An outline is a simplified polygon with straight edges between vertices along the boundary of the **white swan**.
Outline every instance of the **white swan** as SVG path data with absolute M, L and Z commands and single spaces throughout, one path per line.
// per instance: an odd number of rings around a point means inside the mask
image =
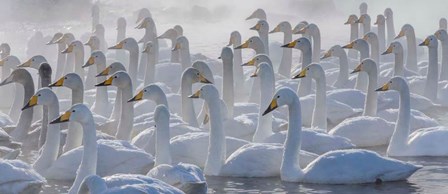
M 69 72 L 74 72 L 78 74 L 84 81 L 85 74 L 84 69 L 83 71 L 82 67 L 84 63 L 84 47 L 82 42 L 75 40 L 71 42 L 64 51 L 61 52 L 64 54 L 73 53 L 74 55 L 74 69 L 69 70 Z M 89 87 L 93 89 L 93 85 Z
M 444 29 L 440 29 L 434 33 L 434 36 L 441 42 L 442 54 L 441 69 L 439 81 L 448 80 L 448 35 L 446 30 Z
M 369 46 L 367 42 L 363 39 L 356 39 L 356 40 L 342 47 L 342 48 L 347 49 L 353 49 L 359 51 L 360 55 L 360 61 L 361 61 L 369 57 Z M 367 74 L 364 72 L 360 72 L 356 80 L 355 89 L 360 90 L 366 92 L 367 84 L 367 79 L 368 81 Z
M 176 41 L 177 37 L 179 37 L 178 31 L 173 28 L 170 28 L 156 38 L 159 39 L 169 39 L 171 42 L 171 48 L 174 48 L 175 46 Z M 172 51 L 171 49 L 171 56 L 170 61 L 173 63 L 179 63 L 179 51 Z
M 10 88 L 6 87 L 4 91 L 2 86 L 2 92 L 12 92 L 15 94 L 10 96 L 13 98 L 12 105 L 11 105 L 8 113 L 9 117 L 13 123 L 17 123 L 18 122 L 21 111 L 20 110 L 21 106 L 23 106 L 23 100 L 24 91 L 22 90 L 21 89 L 19 84 L 13 84 Z M 2 70 L 2 73 L 9 73 L 1 79 L 6 79 L 11 71 L 17 68 L 17 67 L 20 63 L 19 59 L 15 56 L 13 55 L 9 55 L 0 60 L 0 66 Z M 9 119 L 5 117 L 4 118 L 3 122 L 8 121 L 9 121 Z M 5 102 L 11 102 L 10 100 L 6 99 L 5 98 Z M 11 123 L 3 123 L 2 126 L 5 126 L 5 124 L 13 124 Z
M 137 78 L 138 74 L 137 75 L 138 67 L 138 63 L 139 49 L 137 41 L 133 38 L 127 38 L 122 40 L 115 45 L 111 47 L 108 48 L 111 49 L 123 49 L 129 52 L 129 62 L 127 66 L 129 68 L 127 68 L 129 75 L 131 78 L 133 87 L 132 90 L 134 90 L 139 83 L 140 83 Z
M 371 19 L 369 15 L 365 13 L 363 14 L 361 14 L 359 18 L 356 22 L 361 24 L 360 27 L 360 33 L 361 37 L 365 35 L 366 34 L 371 31 Z
M 288 78 L 291 76 L 292 56 L 292 50 L 287 48 L 283 48 L 282 51 L 282 56 L 280 64 L 277 71 L 279 74 L 284 76 Z M 291 25 L 288 21 L 284 21 L 280 23 L 269 33 L 283 32 L 283 44 L 286 44 L 292 41 L 292 30 Z
M 313 42 L 312 44 L 313 48 L 312 53 L 312 62 L 320 62 L 321 43 L 321 37 L 319 28 L 316 24 L 312 23 L 309 24 L 297 32 L 297 33 L 302 34 L 306 34 L 310 37 L 311 37 Z
M 54 34 L 52 39 L 46 44 L 49 45 L 57 44 L 58 48 L 57 63 L 56 71 L 55 76 L 57 78 L 61 76 L 64 70 L 65 65 L 66 61 L 66 55 L 62 53 L 66 46 L 64 42 L 57 42 L 63 35 L 63 33 L 59 32 Z
M 339 45 L 334 45 L 326 52 L 325 53 L 323 57 L 321 57 L 321 60 L 324 59 L 331 57 L 337 57 L 339 62 L 339 67 L 338 76 L 336 80 L 332 85 L 333 87 L 338 88 L 354 88 L 355 82 L 356 81 L 352 78 L 354 77 L 349 77 L 349 66 L 347 54 L 343 48 Z M 348 53 L 350 54 L 351 49 Z
M 406 25 L 403 25 L 399 33 L 395 38 L 396 39 L 400 38 L 401 37 L 406 37 L 407 53 L 408 51 L 406 62 L 407 68 L 412 71 L 416 72 L 420 71 L 419 70 L 417 66 L 417 46 L 415 32 L 413 26 L 409 24 L 404 24 Z
M 241 49 L 234 49 L 233 52 L 234 57 L 233 58 L 233 64 L 234 66 L 233 71 L 234 69 L 233 74 L 235 81 L 235 86 L 239 86 L 235 88 L 236 95 L 235 93 L 235 101 L 238 102 L 247 102 L 246 97 L 247 95 L 248 97 L 247 83 L 244 82 L 245 78 L 244 79 L 244 74 L 243 67 L 240 65 L 243 64 L 242 59 L 242 53 Z M 230 38 L 229 42 L 226 46 L 237 46 L 241 44 L 241 35 L 239 31 L 233 31 L 230 36 Z M 238 83 L 246 83 L 244 84 L 236 84 Z
M 121 17 L 117 19 L 117 26 L 116 31 L 117 29 L 117 35 L 116 42 L 118 42 L 126 38 L 126 27 L 127 23 L 125 18 L 123 17 Z M 121 50 L 116 50 L 115 55 L 117 60 L 123 63 L 128 60 L 127 59 L 126 56 L 125 51 Z
M 312 61 L 312 56 L 313 51 L 312 50 L 310 41 L 306 38 L 305 37 L 301 37 L 301 38 L 295 40 L 289 43 L 282 46 L 282 47 L 299 49 L 302 53 L 302 58 L 303 56 L 302 63 L 302 70 L 306 68 Z M 298 87 L 297 92 L 300 97 L 305 96 L 311 93 L 311 79 L 309 78 L 303 78 L 305 79 L 301 79 Z
M 260 9 L 256 9 L 251 15 L 246 18 L 246 20 L 256 19 L 263 20 L 267 20 L 266 14 L 264 10 L 259 8 Z
M 289 118 L 288 134 L 285 143 L 288 147 L 285 147 L 280 172 L 280 176 L 283 181 L 292 182 L 303 182 L 325 184 L 345 184 L 368 183 L 387 181 L 405 180 L 421 167 L 389 158 L 385 158 L 374 152 L 365 150 L 344 150 L 332 151 L 320 156 L 303 169 L 299 167 L 301 156 L 299 153 L 301 144 L 301 115 L 299 98 L 293 91 L 287 88 L 282 88 L 277 91 L 265 112 L 266 114 L 275 109 L 282 106 L 287 105 L 289 112 Z
M 45 178 L 44 178 L 35 171 L 33 170 L 31 166 L 26 163 L 19 160 L 4 160 L 0 159 L 0 169 L 2 169 L 2 173 L 0 175 L 0 193 L 29 193 L 36 194 L 41 192 L 42 187 L 46 182 Z
M 108 47 L 105 37 L 105 26 L 104 28 L 103 24 L 98 24 L 94 26 L 96 27 L 95 28 L 92 34 L 98 37 L 100 41 L 99 48 L 98 50 L 100 50 L 104 52 L 106 52 Z
M 159 61 L 159 44 L 157 38 L 157 33 L 156 26 L 153 19 L 151 17 L 147 17 L 143 19 L 142 19 L 138 25 L 137 24 L 136 29 L 145 29 L 145 33 L 142 39 L 137 42 L 146 44 L 148 41 L 152 42 L 152 47 L 154 48 L 152 51 L 152 56 L 154 61 L 157 62 Z M 148 60 L 147 58 L 149 57 L 147 53 L 146 52 L 142 52 L 140 56 L 140 61 L 138 69 L 139 74 L 138 72 L 139 77 L 145 77 L 145 69 L 147 69 L 150 64 L 147 64 Z M 147 84 L 146 82 L 145 85 Z
M 344 25 L 350 25 L 350 42 L 355 41 L 357 38 L 358 40 L 359 34 L 358 36 L 359 29 L 357 21 L 358 21 L 358 17 L 356 15 L 352 14 L 353 15 L 350 15 L 346 22 L 345 21 Z M 358 53 L 354 50 L 349 50 L 348 53 L 348 57 L 349 57 L 353 59 L 357 59 L 358 57 Z
M 375 25 L 377 25 L 377 31 L 379 46 L 379 51 L 384 51 L 386 48 L 386 19 L 384 15 L 380 14 L 376 16 L 378 17 L 377 18 L 374 24 Z
M 384 12 L 384 15 L 386 19 L 387 35 L 387 44 L 390 44 L 395 39 L 396 33 L 395 35 L 395 30 L 393 16 L 393 12 L 391 8 L 386 8 Z
M 406 78 L 414 76 L 418 76 L 418 73 L 408 70 L 404 65 L 404 52 L 403 47 L 401 43 L 397 41 L 393 41 L 389 46 L 386 51 L 383 52 L 382 55 L 385 55 L 393 53 L 394 55 L 394 61 L 393 68 L 387 69 L 384 70 L 380 72 L 381 77 L 390 79 L 391 78 L 395 76 L 401 76 Z
M 258 20 L 255 26 L 251 27 L 250 30 L 254 30 L 257 31 L 259 36 L 263 43 L 265 50 L 265 54 L 269 55 L 269 25 L 267 21 L 265 20 Z

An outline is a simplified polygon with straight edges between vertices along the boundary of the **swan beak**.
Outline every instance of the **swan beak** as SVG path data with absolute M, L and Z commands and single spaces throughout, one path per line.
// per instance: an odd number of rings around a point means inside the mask
M 30 67 L 32 63 L 32 59 L 27 60 L 25 63 L 23 63 L 17 66 L 19 68 Z
M 232 45 L 234 41 L 234 37 L 230 37 L 229 43 L 225 46 L 231 46 Z
M 4 65 L 5 62 L 4 59 L 1 59 L 0 62 L 0 67 Z
M 49 87 L 59 87 L 63 86 L 65 78 L 66 77 L 63 77 L 61 78 L 55 82 L 49 85 Z
M 12 83 L 13 81 L 13 75 L 12 74 L 9 76 L 0 83 L 0 86 L 6 85 Z
M 261 29 L 261 25 L 257 23 L 256 25 L 250 28 L 250 30 L 256 30 L 257 31 Z
M 352 49 L 354 45 L 354 42 L 352 42 L 348 44 L 342 47 L 342 48 L 347 49 Z
M 204 125 L 208 123 L 210 119 L 208 114 L 205 114 L 204 119 L 202 123 Z
M 245 41 L 244 43 L 234 48 L 234 49 L 238 49 L 249 48 L 249 41 Z
M 180 49 L 181 47 L 182 46 L 178 43 L 176 43 L 176 44 L 172 49 L 172 51 L 176 51 Z
M 94 64 L 95 64 L 95 57 L 94 56 L 90 56 L 86 63 L 81 67 L 84 68 L 85 68 L 90 66 Z
M 101 83 L 94 85 L 98 87 L 99 86 L 108 86 L 112 85 L 112 82 L 114 77 L 112 76 L 108 78 L 108 79 Z
M 150 53 L 151 49 L 151 47 L 147 45 L 146 45 L 143 50 L 142 53 Z
M 376 91 L 388 91 L 390 87 L 390 83 L 389 82 L 385 84 L 381 87 L 375 90 Z
M 273 29 L 273 30 L 269 32 L 271 34 L 276 32 L 280 32 L 280 28 L 278 25 L 277 27 Z
M 91 39 L 90 37 L 88 41 L 83 44 L 87 46 L 92 46 L 92 37 Z
M 120 42 L 117 44 L 113 46 L 108 48 L 109 49 L 123 49 L 124 43 L 122 40 L 121 42 Z
M 418 45 L 421 46 L 428 46 L 430 43 L 430 41 L 427 37 L 423 42 Z
M 64 39 L 64 36 L 61 37 L 55 41 L 53 42 L 58 43 L 63 43 Z
M 249 77 L 253 78 L 258 77 L 259 69 L 258 67 L 257 67 L 253 74 Z
M 302 70 L 301 69 L 300 73 L 292 78 L 293 79 L 303 78 L 306 77 L 307 73 L 307 68 L 306 68 Z
M 132 102 L 139 101 L 143 99 L 143 94 L 144 94 L 142 89 L 139 93 L 132 98 L 128 100 L 128 102 Z
M 257 59 L 254 58 L 252 59 L 251 60 L 247 62 L 242 64 L 241 66 L 255 66 L 255 60 Z
M 362 65 L 360 64 L 350 73 L 352 74 L 362 71 Z
M 278 107 L 277 100 L 275 97 L 271 102 L 269 106 L 264 112 L 262 115 L 263 116 L 269 113 L 274 110 Z
M 110 69 L 110 67 L 107 67 L 107 68 L 102 71 L 102 72 L 95 76 L 98 77 L 105 76 L 109 75 Z
M 74 48 L 74 47 L 71 43 L 66 49 L 61 52 L 63 54 L 72 53 Z
M 306 27 L 303 27 L 303 28 L 297 31 L 296 34 L 304 34 L 306 31 Z
M 297 42 L 298 41 L 293 41 L 289 43 L 281 46 L 281 47 L 286 48 L 294 48 L 296 46 Z
M 143 20 L 134 28 L 137 29 L 142 29 L 147 27 L 147 22 L 144 20 Z
M 190 95 L 189 98 L 199 98 L 201 93 L 201 90 L 197 90 L 194 94 Z
M 208 84 L 212 84 L 213 83 L 208 80 L 208 78 L 207 80 L 203 74 L 199 74 L 199 81 L 202 83 Z
M 33 95 L 25 106 L 21 109 L 22 111 L 35 106 L 37 105 L 38 97 L 35 95 Z
M 397 39 L 402 37 L 406 35 L 405 34 L 403 30 L 399 31 L 401 32 L 393 39 Z
M 368 41 L 368 36 L 366 35 L 364 35 L 362 39 L 366 41 Z
M 68 122 L 71 115 L 71 111 L 67 111 L 59 117 L 54 120 L 50 122 L 50 124 L 54 124 Z
M 328 58 L 332 56 L 332 54 L 331 50 L 328 50 L 321 58 L 321 60 L 324 59 Z
M 393 52 L 393 47 L 391 46 L 389 46 L 387 50 L 381 54 L 384 55 L 389 54 Z

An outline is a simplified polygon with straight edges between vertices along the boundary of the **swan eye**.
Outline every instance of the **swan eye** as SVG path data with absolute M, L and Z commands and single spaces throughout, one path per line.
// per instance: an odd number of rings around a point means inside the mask
M 74 110 L 72 110 L 72 112 L 77 112 Z
M 145 92 L 147 92 L 146 88 L 144 91 Z
M 66 80 L 69 78 L 65 77 L 63 78 Z
M 392 81 L 388 82 L 391 84 L 392 84 Z
M 277 97 L 278 98 L 280 98 L 279 94 Z
M 252 42 L 252 40 L 248 41 L 251 42 Z
M 114 78 L 117 78 L 119 76 L 114 76 Z
M 123 43 L 126 44 L 126 41 Z
M 35 59 L 32 59 L 32 61 L 35 61 Z
M 39 98 L 41 95 L 42 94 L 38 94 Z
M 306 69 L 309 70 L 309 68 Z
M 96 59 L 98 56 L 95 56 Z

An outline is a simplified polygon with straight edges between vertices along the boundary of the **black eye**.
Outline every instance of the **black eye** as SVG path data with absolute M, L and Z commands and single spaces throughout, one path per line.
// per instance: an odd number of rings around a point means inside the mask
M 77 112 L 74 110 L 72 110 L 72 112 Z
M 95 56 L 96 59 L 98 56 Z
M 196 74 L 199 76 L 199 73 Z
M 391 84 L 392 82 L 393 81 L 388 82 Z
M 299 39 L 298 43 L 302 42 L 300 41 Z
M 117 76 L 114 76 L 114 78 L 117 78 Z
M 38 94 L 38 96 L 41 96 L 41 94 Z
M 279 94 L 277 97 L 278 98 L 280 98 Z
M 32 61 L 35 61 L 33 58 Z
M 251 42 L 252 42 L 252 40 L 248 41 Z
M 147 92 L 146 88 L 144 91 L 145 92 Z
M 63 78 L 66 80 L 69 78 L 65 77 Z
M 309 70 L 309 68 L 306 69 Z

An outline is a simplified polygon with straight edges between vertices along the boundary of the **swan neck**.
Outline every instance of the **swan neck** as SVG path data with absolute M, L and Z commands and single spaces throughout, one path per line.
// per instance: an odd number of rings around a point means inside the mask
M 146 71 L 145 73 L 144 84 L 146 85 L 150 85 L 148 84 L 154 83 L 155 71 L 156 60 L 155 55 L 151 53 L 152 54 L 147 54 L 148 56 L 146 57 L 147 61 Z
M 291 74 L 292 58 L 292 49 L 287 48 L 283 48 L 282 51 L 283 52 L 282 55 L 281 62 L 278 68 L 278 73 L 286 77 L 291 77 L 290 72 Z M 284 33 L 283 44 L 287 44 L 292 41 L 292 29 L 289 28 L 284 31 Z
M 367 72 L 368 76 L 368 85 L 364 110 L 363 115 L 364 116 L 369 116 L 373 117 L 376 116 L 377 112 L 377 92 L 375 91 L 377 87 L 377 79 L 378 79 L 376 70 L 372 70 L 374 71 Z
M 182 78 L 181 89 L 182 109 L 182 117 L 185 122 L 194 127 L 199 127 L 198 120 L 197 122 L 196 114 L 194 109 L 193 102 L 191 98 L 187 97 L 192 94 L 192 85 L 191 81 L 187 76 L 183 76 Z
M 190 65 L 191 67 L 191 59 L 190 52 L 189 48 L 183 48 L 181 49 L 180 50 L 180 54 L 182 69 L 183 70 L 187 69 Z
M 408 68 L 409 69 L 413 71 L 418 72 L 417 63 L 417 47 L 416 38 L 414 30 L 410 30 L 406 33 L 407 45 L 407 49 L 408 53 L 407 56 L 407 60 L 406 64 Z
M 227 106 L 228 110 L 228 114 L 233 117 L 234 101 L 234 86 L 233 67 L 233 59 L 227 60 L 229 59 L 225 59 L 224 61 L 223 59 L 223 80 L 222 97 Z
M 170 134 L 169 117 L 168 120 L 160 121 L 156 121 L 156 131 L 155 129 L 156 137 L 156 143 L 155 162 L 155 166 L 162 164 L 167 164 L 171 165 L 172 161 L 171 157 L 170 144 Z
M 220 108 L 220 102 L 218 98 L 214 98 L 206 100 L 209 108 L 210 121 L 210 125 L 209 144 L 208 153 L 204 170 L 206 175 L 210 175 L 214 176 L 219 175 L 221 169 L 225 162 L 226 156 L 226 146 L 225 133 L 223 129 L 222 114 Z
M 426 84 L 424 93 L 426 97 L 433 101 L 435 101 L 437 97 L 438 81 L 438 56 L 437 47 L 429 47 L 428 69 Z
M 448 80 L 448 42 L 447 40 L 443 40 L 442 42 L 441 40 L 442 56 L 442 61 L 440 78 L 441 82 L 443 80 Z
M 129 52 L 129 69 L 128 71 L 132 81 L 133 86 L 136 86 L 137 84 L 137 74 L 138 64 L 139 56 L 138 49 L 138 45 L 136 45 L 135 48 L 130 49 Z
M 322 75 L 316 78 L 315 77 L 316 87 L 316 92 L 315 103 L 314 107 L 312 120 L 311 127 L 320 129 L 327 130 L 327 115 L 326 94 L 326 80 L 324 72 L 322 72 Z
M 272 113 L 269 113 L 263 116 L 262 117 L 263 111 L 264 109 L 265 111 L 265 107 L 261 107 L 259 108 L 258 117 L 258 122 L 256 130 L 253 137 L 253 142 L 257 142 L 260 143 L 262 142 L 273 133 L 272 130 Z M 259 75 L 259 80 L 260 86 L 264 86 L 260 88 L 260 105 L 265 105 L 270 103 L 270 98 L 274 95 L 275 85 L 275 77 L 273 71 L 273 70 L 269 73 Z
M 401 153 L 401 154 L 406 150 L 407 146 L 408 137 L 410 128 L 410 115 L 411 117 L 410 108 L 410 96 L 409 89 L 406 85 L 406 87 L 402 87 L 399 92 L 400 96 L 398 117 L 396 126 L 391 138 L 387 151 L 388 154 L 396 155 L 397 153 Z
M 338 78 L 334 85 L 339 87 L 341 86 L 349 80 L 349 73 L 348 60 L 347 56 L 344 51 L 342 51 L 343 53 L 338 57 L 339 59 L 340 70 L 339 73 Z
M 399 53 L 395 53 L 395 59 L 394 72 L 394 76 L 404 76 L 404 53 L 402 52 L 397 52 Z

